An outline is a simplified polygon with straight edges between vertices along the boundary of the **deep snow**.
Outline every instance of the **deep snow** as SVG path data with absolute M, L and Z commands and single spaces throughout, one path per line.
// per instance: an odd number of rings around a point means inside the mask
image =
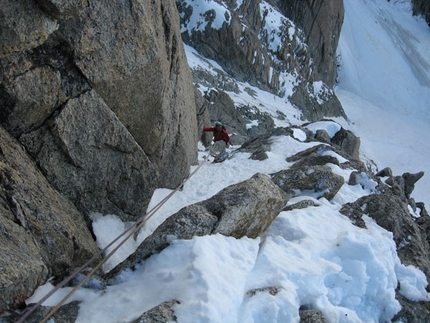
M 397 176 L 406 172 L 414 173 L 425 170 L 425 176 L 417 183 L 413 196 L 416 201 L 422 201 L 430 205 L 430 61 L 430 29 L 423 19 L 411 16 L 410 1 L 359 1 L 345 0 L 345 19 L 339 44 L 338 50 L 342 58 L 342 67 L 339 78 L 340 83 L 336 92 L 351 122 L 348 127 L 362 139 L 361 153 L 376 162 L 380 169 L 389 166 Z
M 164 301 L 175 299 L 181 302 L 174 308 L 179 323 L 202 322 L 256 322 L 299 322 L 299 307 L 306 306 L 321 310 L 328 322 L 387 322 L 401 308 L 395 298 L 395 290 L 399 281 L 402 294 L 412 300 L 429 300 L 430 295 L 425 291 L 426 281 L 424 274 L 414 267 L 401 265 L 391 233 L 381 228 L 370 218 L 365 218 L 368 229 L 358 228 L 338 212 L 341 206 L 373 191 L 376 184 L 364 176 L 360 186 L 344 185 L 333 201 L 315 200 L 318 206 L 281 213 L 263 236 L 257 239 L 236 239 L 219 235 L 196 237 L 191 240 L 173 240 L 171 246 L 142 263 L 135 272 L 124 272 L 117 283 L 102 291 L 81 288 L 69 301 L 82 300 L 77 322 L 127 322 Z M 341 124 L 361 137 L 363 158 L 373 159 L 380 169 L 390 165 L 396 174 L 425 170 L 427 175 L 419 182 L 413 195 L 419 201 L 429 202 L 429 177 L 430 135 L 428 106 L 429 98 L 430 30 L 422 19 L 410 16 L 409 1 L 345 0 L 346 16 L 339 47 L 343 63 L 337 92 L 350 121 L 321 122 L 310 125 L 311 130 L 326 129 L 332 137 Z M 206 163 L 147 223 L 136 241 L 130 241 L 103 267 L 107 271 L 123 259 L 167 217 L 185 206 L 211 197 L 224 187 L 247 179 L 257 172 L 270 173 L 290 167 L 285 158 L 317 143 L 301 143 L 305 135 L 298 129 L 294 137 L 274 137 L 269 159 L 262 162 L 249 160 L 247 154 L 238 153 L 221 164 Z M 259 107 L 264 103 L 266 111 L 275 115 L 280 106 L 288 119 L 276 121 L 278 125 L 300 124 L 298 111 L 279 97 L 254 89 L 258 95 L 254 99 L 245 93 L 233 96 L 236 102 L 246 101 Z M 94 228 L 101 248 L 121 233 L 127 225 L 118 220 L 115 215 L 95 215 Z M 190 66 L 217 63 L 199 60 L 191 48 L 186 47 Z M 54 306 L 72 288 L 63 288 L 43 304 Z M 172 191 L 161 188 L 155 192 L 149 210 Z M 35 302 L 53 286 L 45 284 L 26 303 Z M 351 171 L 332 165 L 332 169 L 347 180 Z M 207 153 L 200 145 L 199 160 Z M 288 203 L 296 202 L 303 197 L 297 197 Z

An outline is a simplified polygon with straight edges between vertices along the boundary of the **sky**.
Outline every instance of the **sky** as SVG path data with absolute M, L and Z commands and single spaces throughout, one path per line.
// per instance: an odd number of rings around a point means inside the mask
M 160 303 L 174 299 L 181 302 L 173 308 L 178 322 L 226 323 L 299 322 L 299 308 L 303 306 L 320 310 L 328 322 L 353 323 L 389 322 L 401 308 L 395 297 L 396 286 L 400 283 L 400 293 L 412 301 L 430 300 L 430 294 L 426 292 L 427 281 L 423 273 L 413 266 L 404 266 L 398 258 L 392 234 L 377 225 L 373 219 L 365 217 L 367 229 L 359 228 L 338 212 L 342 205 L 374 192 L 375 183 L 364 175 L 359 185 L 344 185 L 331 202 L 304 194 L 287 202 L 293 204 L 303 199 L 313 199 L 316 206 L 280 213 L 265 233 L 257 239 L 227 237 L 219 234 L 184 240 L 173 239 L 170 246 L 141 263 L 135 270 L 122 273 L 116 282 L 102 290 L 81 287 L 68 301 L 81 300 L 77 322 L 129 322 Z M 426 171 L 422 185 L 418 183 L 412 196 L 418 201 L 430 202 L 428 187 L 430 144 L 426 141 L 430 134 L 428 105 L 429 99 L 430 29 L 421 18 L 411 17 L 408 1 L 345 0 L 346 14 L 338 51 L 342 58 L 342 66 L 336 91 L 348 116 L 348 120 L 337 119 L 332 122 L 317 122 L 308 126 L 309 130 L 325 129 L 331 137 L 343 126 L 360 137 L 362 158 L 374 161 L 379 169 L 390 166 L 395 173 Z M 175 193 L 145 225 L 136 240 L 130 240 L 102 267 L 106 272 L 127 257 L 164 220 L 185 206 L 210 198 L 225 187 L 248 179 L 257 172 L 268 174 L 290 167 L 287 157 L 317 144 L 303 142 L 305 133 L 297 128 L 293 137 L 273 136 L 269 158 L 263 161 L 250 160 L 247 153 L 237 153 L 222 163 L 206 162 L 185 184 L 183 190 Z M 288 116 L 285 120 L 274 120 L 277 126 L 300 125 L 299 112 L 283 99 L 254 88 L 256 96 L 230 93 L 235 102 L 253 104 L 276 117 L 279 108 Z M 122 222 L 114 215 L 94 214 L 94 231 L 101 249 L 131 224 Z M 200 59 L 192 48 L 185 46 L 190 67 L 219 68 L 215 62 Z M 59 290 L 45 302 L 45 306 L 54 306 L 72 289 L 68 287 Z M 54 287 L 49 283 L 40 287 L 27 303 L 35 303 Z M 161 188 L 154 191 L 149 210 L 172 191 Z M 335 165 L 329 165 L 334 172 L 344 177 L 346 183 L 352 170 L 343 170 Z M 199 142 L 199 162 L 203 161 L 207 153 Z M 275 288 L 276 293 L 268 293 L 267 288 Z M 251 85 L 239 84 L 240 90 Z M 342 162 L 342 157 L 330 152 Z

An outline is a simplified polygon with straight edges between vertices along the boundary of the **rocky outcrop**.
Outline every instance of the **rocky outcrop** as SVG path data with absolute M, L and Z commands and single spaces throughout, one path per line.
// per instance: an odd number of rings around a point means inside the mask
M 340 103 L 331 89 L 334 83 L 335 65 L 335 53 L 343 19 L 343 2 L 339 0 L 312 2 L 312 5 L 305 6 L 294 1 L 244 1 L 239 4 L 234 1 L 214 1 L 204 8 L 189 0 L 176 0 L 181 17 L 182 35 L 185 42 L 193 47 L 203 56 L 214 60 L 222 66 L 224 70 L 238 80 L 271 92 L 281 97 L 286 97 L 303 112 L 303 117 L 309 120 L 318 120 L 326 116 L 345 116 Z M 211 86 L 223 90 L 227 79 L 220 71 L 218 77 L 212 76 Z M 193 72 L 195 81 L 200 83 L 201 77 L 198 70 Z M 292 6 L 296 10 L 286 10 Z M 298 9 L 306 6 L 304 10 Z M 209 78 L 204 78 L 207 83 Z
M 165 302 L 157 306 L 146 312 L 139 318 L 130 323 L 150 323 L 177 322 L 177 320 L 173 309 L 174 305 L 178 304 L 178 301 L 171 301 Z
M 195 146 L 197 141 L 195 110 L 192 82 L 179 31 L 179 22 L 175 3 L 169 0 L 149 1 L 130 1 L 127 6 L 122 0 L 106 2 L 93 1 L 80 11 L 76 18 L 66 20 L 59 30 L 62 36 L 69 40 L 75 53 L 76 64 L 106 104 L 118 117 L 153 163 L 155 168 L 160 174 L 159 186 L 176 187 L 188 173 L 190 164 L 196 162 Z
M 230 124 L 234 144 L 240 144 L 250 139 L 240 150 L 250 152 L 253 159 L 264 160 L 270 148 L 272 135 L 295 133 L 291 128 L 274 129 L 274 121 L 255 106 L 235 105 L 227 92 L 239 92 L 235 78 L 287 98 L 302 110 L 304 119 L 315 120 L 328 116 L 345 116 L 332 88 L 334 77 L 334 56 L 343 10 L 340 0 L 320 1 L 213 1 L 225 9 L 221 15 L 213 8 L 203 12 L 200 28 L 184 30 L 181 35 L 207 57 L 216 59 L 231 76 L 221 71 L 214 75 L 193 69 L 194 81 L 217 90 L 200 91 L 193 87 L 182 45 L 177 10 L 172 0 L 95 1 L 91 0 L 3 0 L 0 10 L 0 248 L 2 255 L 0 262 L 0 312 L 21 306 L 37 287 L 52 276 L 59 279 L 97 253 L 98 249 L 91 234 L 91 212 L 114 213 L 125 221 L 133 221 L 143 213 L 155 188 L 176 187 L 189 172 L 190 165 L 196 162 L 197 129 L 215 119 Z M 348 185 L 360 185 L 363 177 L 375 182 L 373 194 L 345 206 L 344 211 L 357 225 L 365 225 L 363 214 L 369 213 L 383 226 L 392 231 L 404 263 L 417 265 L 429 276 L 428 250 L 430 221 L 423 203 L 415 203 L 411 196 L 415 183 L 423 173 L 394 176 L 389 172 L 387 181 L 372 175 L 359 160 L 359 139 L 345 129 L 332 138 L 323 130 L 312 135 L 303 128 L 308 135 L 306 140 L 324 143 L 287 159 L 293 166 L 274 177 L 279 187 L 267 176 L 259 174 L 247 181 L 227 188 L 213 198 L 184 208 L 166 220 L 139 248 L 133 255 L 108 275 L 112 277 L 168 246 L 173 235 L 180 239 L 190 239 L 194 236 L 218 233 L 235 237 L 259 237 L 280 211 L 319 205 L 315 197 L 331 198 L 346 181 L 333 173 L 327 164 L 336 165 L 343 169 L 354 168 Z M 137 321 L 175 320 L 174 301 L 165 303 L 142 315 Z M 403 308 L 398 318 L 418 319 L 429 315 L 428 304 L 415 304 L 401 299 Z M 53 318 L 59 322 L 73 322 L 77 317 L 78 303 L 62 306 Z M 190 2 L 178 0 L 183 27 L 191 22 Z M 279 186 L 294 196 L 304 192 L 312 197 L 284 207 L 289 197 Z M 302 320 L 323 320 L 319 312 L 301 310 Z M 39 322 L 50 309 L 42 306 L 31 319 Z M 411 218 L 408 207 L 421 210 L 421 218 Z M 416 0 L 414 9 L 429 12 L 423 1 Z M 16 321 L 15 313 L 6 313 L 0 320 Z M 269 287 L 262 292 L 277 293 L 276 287 Z M 244 88 L 249 95 L 253 97 L 253 89 Z M 101 290 L 107 282 L 100 280 Z M 218 27 L 219 18 L 225 22 Z
M 287 193 L 291 198 L 296 196 L 309 195 L 315 198 L 319 198 L 323 197 L 329 200 L 333 199 L 336 194 L 344 183 L 343 177 L 333 173 L 330 167 L 323 165 L 325 166 L 311 166 L 295 167 L 272 174 L 272 180 Z
M 57 323 L 68 323 L 75 322 L 78 315 L 80 302 L 75 301 L 62 306 L 55 312 L 51 318 L 51 320 Z M 37 309 L 37 311 L 24 322 L 29 323 L 38 323 L 42 321 L 48 314 L 53 308 L 42 306 Z M 3 316 L 1 320 L 2 323 L 16 323 L 21 317 L 22 313 L 16 312 L 18 313 L 9 313 Z
M 429 2 L 425 0 L 412 0 L 413 8 L 413 14 L 416 15 L 422 15 L 426 20 L 429 26 L 430 26 L 430 2 Z
M 294 137 L 294 130 L 299 130 L 306 134 L 305 142 L 319 142 L 319 144 L 307 149 L 287 158 L 287 162 L 293 162 L 294 166 L 307 165 L 323 165 L 330 162 L 343 168 L 352 167 L 361 171 L 366 170 L 366 166 L 359 160 L 360 138 L 355 136 L 353 133 L 342 128 L 331 138 L 325 130 L 319 130 L 314 133 L 306 128 L 307 123 L 302 126 L 280 128 L 276 128 L 261 135 L 253 137 L 244 143 L 238 150 L 239 151 L 251 153 L 251 159 L 263 160 L 267 158 L 266 152 L 270 150 L 272 136 L 286 135 Z M 334 157 L 329 154 L 331 152 L 340 156 L 338 158 Z
M 404 265 L 413 265 L 421 269 L 426 274 L 428 282 L 430 279 L 430 218 L 423 203 L 415 203 L 414 199 L 411 196 L 415 183 L 425 174 L 421 172 L 415 174 L 405 173 L 401 176 L 394 176 L 391 168 L 387 167 L 374 174 L 367 172 L 365 173 L 375 184 L 374 194 L 363 197 L 352 203 L 348 203 L 344 205 L 340 212 L 349 217 L 355 225 L 365 228 L 366 226 L 362 218 L 365 215 L 372 217 L 380 226 L 393 233 L 393 237 L 398 249 L 398 255 Z M 353 179 L 359 174 L 353 171 L 348 184 L 353 185 L 357 184 L 360 180 Z M 418 215 L 411 215 L 411 210 Z M 419 210 L 417 204 L 419 204 L 420 208 Z
M 68 197 L 80 210 L 85 211 L 101 212 L 105 214 L 114 213 L 126 221 L 131 220 L 145 210 L 147 201 L 151 198 L 152 190 L 145 190 L 144 187 L 155 187 L 157 183 L 157 175 L 149 158 L 116 116 L 106 105 L 96 92 L 92 90 L 66 102 L 60 114 L 51 117 L 48 124 L 40 127 L 32 132 L 21 135 L 20 141 L 35 158 L 46 177 L 57 189 Z
M 392 318 L 392 322 L 397 322 L 401 321 L 411 323 L 425 323 L 430 315 L 430 303 L 425 301 L 417 302 L 413 302 L 409 301 L 401 295 L 396 295 L 396 296 L 400 303 L 402 308 L 399 313 L 398 313 Z
M 82 215 L 73 204 L 56 191 L 49 183 L 39 170 L 35 164 L 16 140 L 0 127 L 0 247 L 2 255 L 0 259 L 0 284 L 2 291 L 0 298 L 0 313 L 10 306 L 22 305 L 26 298 L 30 296 L 39 285 L 44 283 L 50 276 L 63 277 L 70 268 L 81 266 L 85 261 L 98 251 L 97 247 Z
M 401 198 L 405 202 L 407 203 L 415 210 L 417 206 L 414 199 L 411 196 L 412 193 L 415 187 L 415 183 L 425 175 L 423 171 L 416 173 L 405 173 L 401 176 L 394 176 L 390 167 L 386 167 L 380 171 L 375 174 L 376 178 L 387 185 L 389 192 Z M 421 215 L 428 215 L 424 208 L 421 213 L 424 213 Z
M 334 86 L 336 74 L 336 52 L 340 34 L 344 18 L 344 9 L 343 0 L 317 1 L 288 1 L 272 0 L 280 9 L 283 14 L 295 22 L 299 27 L 303 29 L 306 36 L 306 42 L 309 47 L 309 53 L 313 60 L 316 75 L 316 79 L 321 79 L 330 87 Z
M 430 259 L 428 227 L 430 229 L 430 219 L 423 204 L 416 203 L 421 209 L 421 218 L 411 216 L 409 208 L 411 199 L 406 197 L 417 180 L 421 177 L 421 173 L 393 177 L 391 169 L 387 168 L 376 175 L 367 170 L 362 162 L 354 160 L 337 146 L 326 142 L 314 146 L 287 158 L 292 164 L 290 168 L 271 177 L 258 173 L 250 179 L 241 183 L 229 186 L 208 200 L 185 207 L 165 220 L 138 248 L 133 254 L 103 277 L 92 282 L 86 287 L 99 290 L 106 288 L 106 284 L 116 283 L 122 279 L 119 274 L 126 270 L 133 270 L 137 264 L 168 247 L 173 239 L 191 239 L 195 236 L 200 236 L 218 233 L 239 238 L 246 236 L 256 238 L 262 234 L 281 210 L 285 212 L 301 208 L 314 207 L 316 211 L 320 204 L 317 198 L 331 199 L 342 185 L 360 185 L 369 191 L 369 195 L 363 197 L 352 203 L 345 204 L 341 211 L 346 216 L 355 224 L 365 229 L 367 224 L 363 219 L 364 215 L 373 217 L 378 224 L 392 232 L 394 240 L 398 247 L 399 257 L 404 265 L 413 265 L 421 269 L 429 278 Z M 399 320 L 406 317 L 412 322 L 420 323 L 420 317 L 426 317 L 430 313 L 428 302 L 413 302 L 405 298 L 398 292 L 397 297 L 403 308 L 396 316 Z M 155 307 L 138 318 L 135 322 L 154 322 L 166 320 L 176 321 L 174 310 L 176 301 L 172 300 Z M 300 309 L 301 322 L 326 322 L 323 314 L 304 304 Z M 262 144 L 270 145 L 270 137 L 266 134 L 252 140 L 252 144 L 244 145 L 241 149 L 256 156 Z M 280 291 L 275 285 L 248 291 L 245 296 L 250 298 L 259 293 L 267 293 L 274 296 Z M 333 164 L 346 171 L 354 169 L 347 184 L 341 175 L 333 174 L 332 168 Z M 400 190 L 386 183 L 390 178 L 401 178 L 409 184 Z M 289 128 L 277 128 L 271 134 L 294 136 L 294 131 Z M 285 189 L 292 196 L 302 195 L 295 203 L 285 206 L 290 196 L 281 189 Z M 330 136 L 322 134 L 315 136 L 309 131 L 308 139 L 313 140 L 317 137 L 328 139 Z M 46 309 L 42 307 L 36 315 L 43 313 Z M 71 308 L 70 317 L 76 314 Z M 303 174 L 303 179 L 297 180 Z
M 231 140 L 230 144 L 235 145 L 243 145 L 245 142 L 261 135 L 271 133 L 275 126 L 272 117 L 266 113 L 260 112 L 258 108 L 244 105 L 236 106 L 233 101 L 227 93 L 223 91 L 210 90 L 204 97 L 207 103 L 204 107 L 209 116 L 209 120 L 207 120 L 206 126 L 210 125 L 210 120 L 216 120 L 228 125 L 228 131 L 231 135 Z M 202 134 L 202 142 L 207 146 L 209 146 L 212 135 Z
M 132 221 L 144 213 L 154 190 L 159 187 L 175 188 L 188 175 L 191 165 L 197 162 L 197 132 L 196 109 L 192 79 L 183 48 L 179 27 L 179 19 L 175 3 L 169 0 L 94 1 L 48 0 L 5 0 L 0 7 L 0 142 L 1 248 L 7 251 L 1 260 L 0 282 L 4 292 L 0 299 L 0 312 L 10 305 L 19 305 L 41 284 L 50 276 L 61 277 L 69 270 L 81 264 L 98 251 L 91 233 L 91 212 L 115 213 L 125 221 Z
M 112 279 L 126 269 L 133 268 L 138 263 L 167 247 L 172 236 L 178 239 L 190 239 L 195 236 L 200 236 L 219 233 L 227 236 L 231 236 L 238 239 L 244 236 L 254 239 L 267 229 L 288 200 L 286 194 L 273 183 L 267 175 L 257 174 L 250 179 L 241 183 L 229 186 L 208 200 L 185 207 L 165 220 L 137 249 L 134 253 L 108 273 L 107 278 Z
M 299 311 L 300 317 L 300 323 L 325 323 L 327 322 L 323 315 L 320 311 L 309 309 L 300 309 L 300 313 Z
M 128 6 L 121 1 L 100 2 L 96 1 L 8 1 L 2 7 L 2 27 L 10 33 L 2 33 L 3 41 L 0 55 L 2 71 L 0 81 L 1 124 L 25 146 L 59 191 L 74 201 L 82 212 L 88 213 L 94 211 L 117 213 L 125 219 L 137 217 L 145 208 L 155 187 L 176 187 L 188 173 L 190 165 L 196 162 L 197 126 L 191 76 L 182 45 L 176 6 L 172 1 L 131 1 Z M 120 134 L 124 139 L 129 132 L 128 144 L 114 137 Z M 102 163 L 107 156 L 114 156 L 115 162 Z M 88 165 L 92 158 L 99 162 Z M 75 122 L 67 125 L 69 117 Z M 108 127 L 105 123 L 115 119 Z
M 341 150 L 347 153 L 352 159 L 359 160 L 360 139 L 357 137 L 350 131 L 342 128 L 342 129 L 337 132 L 335 136 L 331 139 L 331 142 L 341 148 Z
M 292 156 L 287 157 L 287 162 L 294 162 L 293 166 L 297 167 L 305 165 L 324 165 L 330 163 L 340 166 L 342 168 L 346 168 L 351 167 L 357 170 L 364 171 L 366 170 L 364 163 L 359 160 L 352 159 L 350 155 L 338 147 L 331 145 L 323 144 L 319 144 L 312 147 L 302 151 Z M 338 157 L 332 156 L 337 155 Z

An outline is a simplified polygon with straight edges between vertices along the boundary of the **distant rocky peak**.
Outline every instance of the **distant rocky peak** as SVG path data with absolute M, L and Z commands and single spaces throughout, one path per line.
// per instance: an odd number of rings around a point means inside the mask
M 344 115 L 342 108 L 331 88 L 333 82 L 325 82 L 331 77 L 323 77 L 320 72 L 321 68 L 314 67 L 314 61 L 321 62 L 320 58 L 312 57 L 308 42 L 312 40 L 298 24 L 284 14 L 274 1 L 270 2 L 266 1 L 208 1 L 200 2 L 188 0 L 176 0 L 177 5 L 180 16 L 182 37 L 185 43 L 196 49 L 203 56 L 215 61 L 233 78 L 240 82 L 245 82 L 264 90 L 291 101 L 298 108 L 303 111 L 303 116 L 309 120 L 316 120 L 328 116 L 339 116 Z M 335 64 L 329 60 L 327 64 Z M 325 70 L 332 71 L 331 67 Z M 218 84 L 212 84 L 216 88 Z
M 216 61 L 239 81 L 248 81 L 253 85 L 258 86 L 280 96 L 291 95 L 292 84 L 300 74 L 300 65 L 304 63 L 308 66 L 312 64 L 306 54 L 305 34 L 295 26 L 294 22 L 282 15 L 279 10 L 267 2 L 263 1 L 224 1 L 196 2 L 188 0 L 177 0 L 181 21 L 181 32 L 185 42 L 194 47 L 203 55 Z

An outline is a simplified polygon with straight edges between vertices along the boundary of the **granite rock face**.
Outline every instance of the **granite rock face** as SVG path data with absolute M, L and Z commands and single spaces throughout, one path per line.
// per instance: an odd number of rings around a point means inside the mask
M 70 201 L 56 191 L 39 170 L 34 162 L 16 140 L 0 126 L 0 248 L 2 256 L 0 258 L 0 284 L 2 292 L 0 299 L 0 313 L 10 306 L 19 306 L 30 296 L 39 285 L 44 283 L 51 276 L 61 277 L 65 275 L 68 269 L 80 266 L 94 254 L 98 252 L 97 246 L 81 214 Z
M 303 118 L 312 121 L 319 120 L 325 116 L 345 116 L 343 109 L 333 90 L 336 71 L 336 50 L 343 19 L 344 9 L 342 0 L 318 1 L 246 1 L 241 2 L 231 1 L 214 1 L 203 7 L 190 0 L 177 0 L 181 21 L 182 36 L 185 42 L 194 48 L 203 56 L 218 62 L 229 75 L 222 75 L 205 77 L 203 83 L 209 83 L 219 90 L 235 90 L 228 78 L 232 77 L 238 81 L 245 82 L 281 97 L 287 98 L 303 113 Z M 202 82 L 202 76 L 199 70 L 194 70 L 193 75 L 196 82 Z
M 3 294 L 0 300 L 0 312 L 9 307 L 20 306 L 38 285 L 45 283 L 48 277 L 61 278 L 72 268 L 80 265 L 98 251 L 91 232 L 91 213 L 116 214 L 125 221 L 133 221 L 144 213 L 154 190 L 159 187 L 176 188 L 188 174 L 191 166 L 197 162 L 197 122 L 194 89 L 180 34 L 178 12 L 174 1 L 166 0 L 97 1 L 69 0 L 2 0 L 0 8 L 0 197 L 1 246 L 7 254 L 2 259 L 0 278 Z
M 273 0 L 277 4 L 282 12 L 300 26 L 304 31 L 306 35 L 306 41 L 309 47 L 309 53 L 313 60 L 315 71 L 317 78 L 323 80 L 330 88 L 334 85 L 336 74 L 336 52 L 342 25 L 344 18 L 344 6 L 342 0 L 319 1 L 285 1 Z
M 50 118 L 49 124 L 20 136 L 20 141 L 35 158 L 46 177 L 56 188 L 70 199 L 80 210 L 98 212 L 105 214 L 114 213 L 126 221 L 131 220 L 145 209 L 147 200 L 151 198 L 152 191 L 145 188 L 157 186 L 157 173 L 148 157 L 116 116 L 93 89 L 73 99 L 68 100 L 59 114 Z
M 3 28 L 11 33 L 2 33 L 0 93 L 0 124 L 27 148 L 59 190 L 73 200 L 78 194 L 80 211 L 118 212 L 125 217 L 135 218 L 148 203 L 154 189 L 159 186 L 174 188 L 188 175 L 190 165 L 196 162 L 197 125 L 194 92 L 189 69 L 183 49 L 175 3 L 171 1 L 131 1 L 126 5 L 121 1 L 39 1 L 4 1 L 1 15 L 13 17 L 2 20 Z M 96 175 L 96 164 L 84 168 L 78 159 L 105 159 L 109 154 L 118 160 Z M 127 185 L 133 186 L 133 165 L 144 165 L 144 174 L 139 167 L 137 184 L 142 193 L 131 200 Z M 94 186 L 105 191 L 104 197 L 85 187 L 100 179 L 104 184 Z M 133 156 L 134 162 L 130 163 L 126 154 L 119 158 L 120 151 L 141 150 Z M 127 132 L 129 137 L 126 147 L 120 147 L 124 142 L 114 137 Z M 117 120 L 105 127 L 107 113 Z M 113 187 L 124 194 L 118 192 L 113 200 L 108 198 Z M 77 172 L 89 182 L 82 185 L 76 177 Z M 57 131 L 59 119 L 65 125 L 62 134 Z M 99 209 L 100 204 L 111 205 L 104 209 Z M 88 149 L 97 146 L 103 144 L 103 149 Z M 47 129 L 49 133 L 51 145 L 47 143 Z M 62 157 L 54 158 L 46 157 L 51 154 Z M 22 25 L 16 24 L 14 20 L 23 21 Z M 75 122 L 67 125 L 69 118 Z M 132 166 L 127 171 L 124 166 Z M 124 171 L 130 173 L 122 177 Z M 114 177 L 122 176 L 120 181 Z M 101 113 L 99 121 L 97 113 Z

